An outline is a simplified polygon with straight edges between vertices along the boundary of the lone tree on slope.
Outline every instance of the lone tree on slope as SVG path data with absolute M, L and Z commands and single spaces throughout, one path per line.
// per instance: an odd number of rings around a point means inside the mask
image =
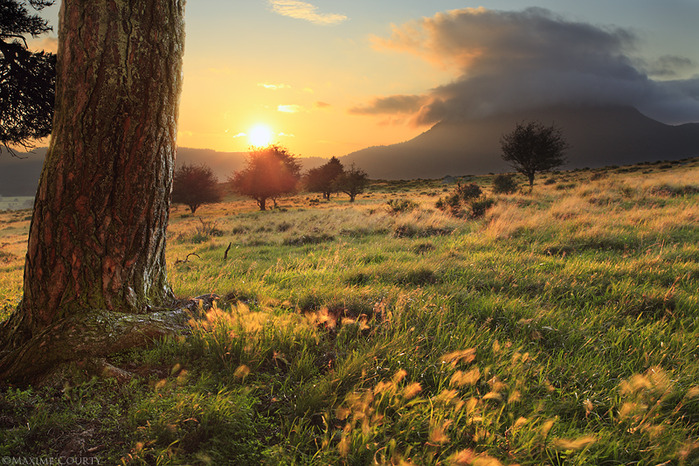
M 196 212 L 197 208 L 204 204 L 221 202 L 222 196 L 218 186 L 218 181 L 212 170 L 207 166 L 202 164 L 198 165 L 189 165 L 185 164 L 175 171 L 173 183 L 172 198 L 172 202 L 184 204 L 190 208 L 192 215 Z
M 336 157 L 332 157 L 327 163 L 319 167 L 315 168 L 309 170 L 305 177 L 305 187 L 310 192 L 321 193 L 326 200 L 330 200 L 331 194 L 338 191 L 336 180 L 344 173 L 344 168 L 341 162 Z
M 525 124 L 520 122 L 512 133 L 504 135 L 501 139 L 502 158 L 509 163 L 514 169 L 527 177 L 529 181 L 530 190 L 533 189 L 534 178 L 536 173 L 552 170 L 561 166 L 566 162 L 565 151 L 570 147 L 564 138 L 560 129 L 554 125 L 546 126 L 538 122 L 530 122 Z
M 0 143 L 12 154 L 11 146 L 21 146 L 27 149 L 31 148 L 33 140 L 50 135 L 55 96 L 56 68 L 56 56 L 51 53 L 42 52 L 34 53 L 29 51 L 25 36 L 30 35 L 36 37 L 52 30 L 47 21 L 36 15 L 30 14 L 23 2 L 15 0 L 0 0 Z M 29 5 L 38 10 L 53 4 L 54 0 L 29 0 Z
M 168 283 L 165 262 L 166 231 L 173 174 L 184 39 L 184 0 L 119 0 L 63 0 L 61 5 L 56 100 L 52 137 L 37 191 L 26 256 L 22 301 L 9 319 L 0 325 L 0 379 L 10 383 L 35 383 L 67 363 L 81 361 L 98 369 L 114 370 L 99 358 L 143 344 L 184 327 L 185 311 L 160 310 L 174 306 L 174 295 Z
M 350 197 L 350 202 L 355 202 L 356 195 L 363 193 L 368 183 L 368 176 L 366 172 L 352 165 L 350 169 L 342 173 L 336 180 L 336 185 L 338 190 L 346 194 Z
M 246 167 L 236 172 L 228 179 L 235 192 L 255 200 L 261 211 L 266 210 L 266 203 L 268 199 L 276 200 L 278 197 L 294 193 L 300 177 L 300 165 L 293 154 L 281 146 L 273 145 L 265 148 L 254 149 L 249 152 Z

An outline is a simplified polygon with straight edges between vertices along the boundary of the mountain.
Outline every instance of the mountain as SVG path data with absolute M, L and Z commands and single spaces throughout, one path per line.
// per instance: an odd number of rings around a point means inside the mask
M 564 168 L 575 168 L 630 164 L 644 161 L 675 160 L 699 155 L 699 123 L 671 126 L 647 117 L 632 107 L 550 107 L 530 111 L 455 122 L 440 122 L 424 133 L 409 141 L 393 145 L 367 148 L 341 157 L 342 163 L 347 166 L 353 163 L 365 170 L 372 179 L 439 178 L 448 175 L 457 175 L 493 173 L 513 170 L 500 157 L 500 138 L 513 130 L 517 123 L 534 120 L 559 126 L 571 147 L 567 153 L 568 163 Z
M 19 196 L 34 196 L 36 191 L 47 148 L 43 147 L 28 153 L 18 153 L 19 157 L 13 157 L 4 151 L 0 155 L 0 196 L 8 197 Z M 220 152 L 209 149 L 178 148 L 176 160 L 176 167 L 186 164 L 204 164 L 210 167 L 221 182 L 226 181 L 232 173 L 244 167 L 245 163 L 246 152 Z M 317 157 L 298 157 L 303 171 L 322 165 L 327 160 Z
M 545 124 L 554 123 L 559 126 L 570 145 L 567 168 L 596 167 L 608 165 L 623 165 L 646 161 L 675 160 L 699 155 L 699 122 L 673 126 L 653 120 L 632 107 L 552 107 L 484 118 L 454 122 L 446 121 L 438 123 L 429 130 L 409 141 L 393 145 L 367 148 L 339 158 L 347 167 L 353 163 L 367 172 L 372 179 L 440 178 L 444 176 L 503 172 L 512 170 L 500 157 L 500 137 L 513 130 L 517 123 L 530 120 L 537 120 Z M 34 153 L 20 154 L 23 158 L 15 158 L 4 152 L 0 156 L 0 196 L 34 196 L 47 148 L 37 148 Z M 221 182 L 245 165 L 245 152 L 220 152 L 208 149 L 178 148 L 177 165 L 202 163 L 211 167 Z M 322 165 L 325 158 L 299 158 L 303 171 Z

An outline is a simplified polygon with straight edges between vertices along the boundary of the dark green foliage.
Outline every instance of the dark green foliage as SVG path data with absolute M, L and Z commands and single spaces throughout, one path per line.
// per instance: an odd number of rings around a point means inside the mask
M 405 199 L 392 199 L 386 202 L 389 213 L 405 213 L 413 211 L 414 209 L 418 207 L 418 204 L 413 201 Z
M 464 185 L 458 184 L 455 193 L 458 197 L 465 201 L 468 201 L 480 197 L 482 194 L 482 190 L 478 185 L 474 183 Z
M 316 244 L 324 242 L 333 241 L 334 237 L 330 235 L 322 233 L 323 234 L 318 234 L 302 235 L 298 237 L 288 238 L 283 241 L 283 245 L 298 246 L 312 244 Z
M 513 168 L 527 177 L 529 181 L 530 188 L 533 188 L 535 174 L 555 169 L 563 165 L 566 160 L 564 154 L 569 146 L 564 138 L 560 129 L 554 125 L 548 126 L 538 122 L 530 122 L 528 123 L 519 123 L 513 132 L 504 135 L 501 139 L 502 158 L 509 163 Z
M 1 0 L 0 5 L 0 143 L 9 149 L 8 145 L 16 145 L 31 148 L 33 140 L 48 136 L 51 131 L 55 93 L 56 58 L 54 54 L 42 52 L 34 53 L 28 50 L 25 34 L 36 37 L 51 30 L 46 21 L 37 15 L 30 15 L 24 4 L 16 0 Z M 30 0 L 31 6 L 37 9 L 52 5 L 54 1 L 38 0 Z
M 699 194 L 699 184 L 691 185 L 683 185 L 675 186 L 667 184 L 663 184 L 656 187 L 651 190 L 651 194 L 665 196 L 674 197 L 691 196 L 689 195 Z
M 220 202 L 222 198 L 217 179 L 210 168 L 202 164 L 198 165 L 189 165 L 185 164 L 174 173 L 172 196 L 172 202 L 184 204 L 188 206 L 192 214 L 196 213 L 197 208 L 203 204 Z
M 427 242 L 429 243 L 420 243 L 415 245 L 412 249 L 412 251 L 416 254 L 426 254 L 431 252 L 435 250 L 436 248 L 434 244 Z
M 350 202 L 354 202 L 357 195 L 364 192 L 369 181 L 367 173 L 361 169 L 357 168 L 353 164 L 351 168 L 337 177 L 335 181 L 335 185 L 337 190 L 350 196 Z
M 444 198 L 440 198 L 435 204 L 436 207 L 441 210 L 448 210 L 453 214 L 457 216 L 461 205 L 461 200 L 460 196 L 456 193 L 452 193 Z
M 495 201 L 485 197 L 480 187 L 474 183 L 464 185 L 458 184 L 453 193 L 444 198 L 440 198 L 435 205 L 441 210 L 448 210 L 449 213 L 457 217 L 462 217 L 467 216 L 473 219 L 482 218 L 488 209 L 494 205 Z M 463 211 L 466 205 L 468 211 Z
M 229 182 L 235 192 L 254 199 L 257 203 L 261 211 L 266 210 L 266 201 L 271 198 L 275 203 L 278 197 L 294 193 L 300 177 L 300 165 L 293 154 L 283 147 L 272 145 L 266 148 L 252 150 L 248 155 L 247 166 L 243 169 L 235 173 L 229 178 Z
M 395 227 L 393 231 L 393 236 L 397 238 L 417 238 L 421 237 L 444 236 L 451 234 L 453 230 L 449 228 L 422 227 L 411 223 L 407 223 L 403 224 L 400 224 Z
M 484 198 L 476 199 L 472 200 L 469 204 L 471 213 L 470 211 L 471 218 L 475 219 L 483 217 L 488 209 L 489 209 L 494 205 L 495 201 L 491 199 L 483 197 Z
M 518 186 L 513 175 L 498 174 L 500 175 L 495 176 L 493 180 L 493 185 L 492 189 L 494 194 L 512 194 L 518 191 Z
M 330 200 L 331 194 L 338 191 L 337 179 L 344 173 L 344 168 L 342 164 L 336 157 L 332 157 L 326 164 L 308 171 L 304 178 L 304 185 L 308 191 L 313 192 L 321 193 L 326 200 Z
M 567 190 L 575 188 L 578 185 L 575 183 L 561 183 L 555 186 L 556 191 L 557 190 Z

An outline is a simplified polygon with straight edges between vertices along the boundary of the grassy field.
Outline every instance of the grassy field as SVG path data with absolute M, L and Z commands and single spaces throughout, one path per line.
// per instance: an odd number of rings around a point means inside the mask
M 492 176 L 471 177 L 495 203 L 482 218 L 456 217 L 434 206 L 455 187 L 436 181 L 377 182 L 352 205 L 342 195 L 322 203 L 309 193 L 282 201 L 278 210 L 256 213 L 253 201 L 234 198 L 201 208 L 194 217 L 182 205 L 173 209 L 169 231 L 168 260 L 170 282 L 183 299 L 212 292 L 222 297 L 204 319 L 192 322 L 192 335 L 162 342 L 154 348 L 122 354 L 110 362 L 137 375 L 128 384 L 77 375 L 69 386 L 0 391 L 0 457 L 92 457 L 104 464 L 295 464 L 616 465 L 699 464 L 699 158 L 686 161 L 557 173 L 540 177 L 532 194 L 492 195 Z M 23 258 L 30 211 L 0 213 L 0 308 L 6 317 L 21 296 Z

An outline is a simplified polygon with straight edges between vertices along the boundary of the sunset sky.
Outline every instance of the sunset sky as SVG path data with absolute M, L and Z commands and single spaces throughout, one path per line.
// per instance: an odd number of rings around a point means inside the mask
M 301 156 L 340 156 L 368 146 L 390 144 L 411 139 L 441 119 L 466 118 L 517 108 L 562 102 L 593 102 L 637 105 L 645 114 L 669 123 L 699 121 L 699 2 L 692 0 L 556 0 L 528 3 L 520 1 L 384 0 L 245 0 L 239 1 L 189 0 L 186 11 L 187 37 L 184 64 L 184 88 L 180 108 L 178 146 L 243 152 L 253 143 L 263 143 L 269 138 Z M 57 5 L 43 12 L 54 26 L 54 39 L 57 29 Z M 51 46 L 51 39 L 38 42 Z

